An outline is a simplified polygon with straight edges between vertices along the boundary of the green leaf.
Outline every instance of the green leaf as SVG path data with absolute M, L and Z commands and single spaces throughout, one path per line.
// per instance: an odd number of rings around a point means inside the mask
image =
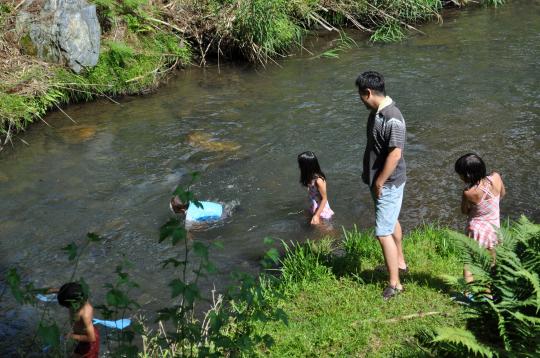
M 223 242 L 219 241 L 214 241 L 213 243 L 212 241 L 212 246 L 217 247 L 215 248 L 223 249 L 224 247 L 224 246 Z
M 117 289 L 113 289 L 109 291 L 108 291 L 106 295 L 106 300 L 108 305 L 119 308 L 128 308 L 131 302 L 129 298 L 124 292 Z
M 160 233 L 159 242 L 163 241 L 169 237 L 171 237 L 173 233 L 181 224 L 179 219 L 177 218 L 170 218 L 160 229 Z
M 279 261 L 279 253 L 277 249 L 276 248 L 272 248 L 266 252 L 265 256 L 277 264 Z
M 43 342 L 44 344 L 53 348 L 59 347 L 60 343 L 60 331 L 58 326 L 54 322 L 48 325 L 44 322 L 40 322 L 37 330 L 37 334 Z
M 84 278 L 81 277 L 77 280 L 80 285 L 81 285 L 84 297 L 88 298 L 89 296 L 90 298 L 90 290 L 89 286 L 84 279 Z
M 164 260 L 161 262 L 162 266 L 162 268 L 164 268 L 171 264 L 175 267 L 186 264 L 185 263 L 185 261 L 183 261 L 177 260 L 173 258 L 169 258 L 169 259 Z
M 104 319 L 110 319 L 113 317 L 114 311 L 112 310 L 107 306 L 102 304 L 103 305 L 94 305 L 94 308 L 100 311 Z
M 184 299 L 190 307 L 200 296 L 200 293 L 198 287 L 195 283 L 191 283 L 185 286 L 184 296 Z
M 187 233 L 184 227 L 178 227 L 173 231 L 172 236 L 172 245 L 174 246 L 178 244 L 180 242 L 185 240 L 187 235 Z
M 7 282 L 12 294 L 15 299 L 19 304 L 23 304 L 24 299 L 24 295 L 20 287 L 21 281 L 21 280 L 16 268 L 10 268 L 6 276 Z
M 432 343 L 437 343 L 444 342 L 452 346 L 459 348 L 465 348 L 468 353 L 472 353 L 473 356 L 476 355 L 490 358 L 494 356 L 493 351 L 488 347 L 479 342 L 471 332 L 465 329 L 449 327 L 437 329 L 435 338 L 433 338 Z
M 211 274 L 217 273 L 217 267 L 211 262 L 207 262 L 205 266 L 204 266 L 207 272 Z
M 184 292 L 186 286 L 184 282 L 182 280 L 178 279 L 173 279 L 175 280 L 170 281 L 168 285 L 171 289 L 171 298 L 175 298 L 176 297 Z
M 263 243 L 266 245 L 270 245 L 274 244 L 275 240 L 269 237 L 265 237 L 263 240 Z
M 172 193 L 173 196 L 178 196 L 180 197 L 185 191 L 185 189 L 183 187 L 179 186 L 177 186 Z
M 201 173 L 197 171 L 195 171 L 191 173 L 191 179 L 192 183 L 196 182 L 201 176 Z
M 208 259 L 208 252 L 209 254 L 208 248 L 206 245 L 200 242 L 194 242 L 193 247 L 194 254 L 203 259 L 206 260 Z
M 77 257 L 77 254 L 78 246 L 73 242 L 62 248 L 63 252 L 64 250 L 68 256 L 68 258 L 71 262 L 72 261 Z

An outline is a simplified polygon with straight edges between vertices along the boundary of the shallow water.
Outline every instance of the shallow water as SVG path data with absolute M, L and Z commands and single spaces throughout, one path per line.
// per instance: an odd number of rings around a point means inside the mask
M 363 229 L 373 225 L 373 208 L 367 187 L 361 183 L 361 163 L 365 141 L 365 122 L 368 114 L 359 100 L 353 83 L 358 73 L 371 68 L 386 74 L 387 90 L 401 109 L 407 122 L 408 138 L 406 153 L 408 180 L 401 220 L 406 231 L 425 222 L 435 222 L 461 229 L 465 220 L 459 213 L 460 181 L 453 172 L 454 159 L 471 150 L 483 156 L 489 168 L 502 173 L 508 193 L 501 206 L 502 216 L 514 218 L 522 214 L 540 222 L 538 175 L 540 114 L 540 3 L 515 1 L 497 9 L 481 8 L 450 13 L 443 24 L 424 25 L 425 36 L 415 36 L 400 44 L 370 46 L 362 35 L 354 35 L 360 47 L 340 54 L 339 60 L 315 58 L 306 52 L 260 71 L 238 65 L 182 70 L 154 95 L 123 98 L 119 104 L 103 101 L 68 106 L 65 110 L 78 124 L 55 112 L 45 117 L 51 127 L 39 123 L 20 136 L 29 146 L 15 140 L 16 148 L 0 152 L 0 273 L 14 266 L 38 285 L 59 285 L 70 277 L 69 264 L 60 248 L 92 231 L 108 238 L 88 250 L 78 269 L 90 285 L 97 302 L 106 294 L 102 284 L 114 280 L 114 266 L 125 258 L 135 264 L 130 271 L 143 288 L 135 294 L 146 310 L 158 308 L 169 295 L 169 273 L 161 270 L 158 261 L 170 255 L 169 246 L 158 243 L 158 227 L 168 219 L 168 198 L 176 184 L 187 181 L 192 171 L 200 171 L 202 178 L 193 188 L 200 199 L 221 201 L 236 207 L 225 224 L 192 234 L 194 239 L 209 242 L 219 240 L 225 246 L 212 254 L 220 272 L 203 286 L 222 288 L 232 270 L 255 271 L 265 249 L 264 236 L 288 241 L 314 238 L 355 225 Z M 305 150 L 315 151 L 328 178 L 329 201 L 336 214 L 330 229 L 311 229 L 302 211 L 307 205 L 306 191 L 299 185 L 296 155 Z M 28 313 L 2 297 L 0 340 L 19 333 Z M 325 39 L 309 46 L 319 53 L 330 45 Z

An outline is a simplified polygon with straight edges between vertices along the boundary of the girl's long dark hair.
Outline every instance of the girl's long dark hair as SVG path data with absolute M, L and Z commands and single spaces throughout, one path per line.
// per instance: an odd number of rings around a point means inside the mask
M 298 155 L 298 163 L 300 170 L 300 182 L 303 186 L 307 186 L 313 180 L 319 177 L 326 180 L 326 176 L 325 175 L 320 168 L 317 158 L 313 152 L 309 151 L 306 151 Z
M 474 153 L 469 153 L 462 156 L 456 161 L 455 166 L 455 172 L 462 176 L 465 182 L 471 187 L 479 184 L 482 179 L 486 177 L 486 167 L 484 162 L 479 156 Z

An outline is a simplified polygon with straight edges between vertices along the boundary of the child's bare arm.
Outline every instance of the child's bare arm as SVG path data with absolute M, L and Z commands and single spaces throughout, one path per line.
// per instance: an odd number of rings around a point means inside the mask
M 497 179 L 500 184 L 500 198 L 503 198 L 506 194 L 506 190 L 504 184 L 504 183 L 500 174 L 498 173 L 493 173 L 496 175 Z
M 461 212 L 466 215 L 470 214 L 469 213 L 470 208 L 469 206 L 469 202 L 466 195 L 466 194 L 465 190 L 462 195 L 461 206 Z
M 315 224 L 315 225 L 320 223 L 320 215 L 324 209 L 328 200 L 327 201 L 326 182 L 321 178 L 317 178 L 316 183 L 317 186 L 320 194 L 321 194 L 321 201 L 316 211 L 313 215 L 311 222 L 311 224 Z

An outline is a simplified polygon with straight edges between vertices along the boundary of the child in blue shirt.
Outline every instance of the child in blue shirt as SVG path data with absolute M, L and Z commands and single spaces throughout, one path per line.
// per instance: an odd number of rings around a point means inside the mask
M 201 207 L 197 206 L 194 202 L 183 203 L 181 199 L 177 196 L 171 198 L 169 207 L 173 213 L 185 215 L 185 220 L 187 224 L 194 223 L 205 223 L 217 221 L 222 219 L 224 215 L 223 206 L 218 203 L 206 201 L 199 201 Z

